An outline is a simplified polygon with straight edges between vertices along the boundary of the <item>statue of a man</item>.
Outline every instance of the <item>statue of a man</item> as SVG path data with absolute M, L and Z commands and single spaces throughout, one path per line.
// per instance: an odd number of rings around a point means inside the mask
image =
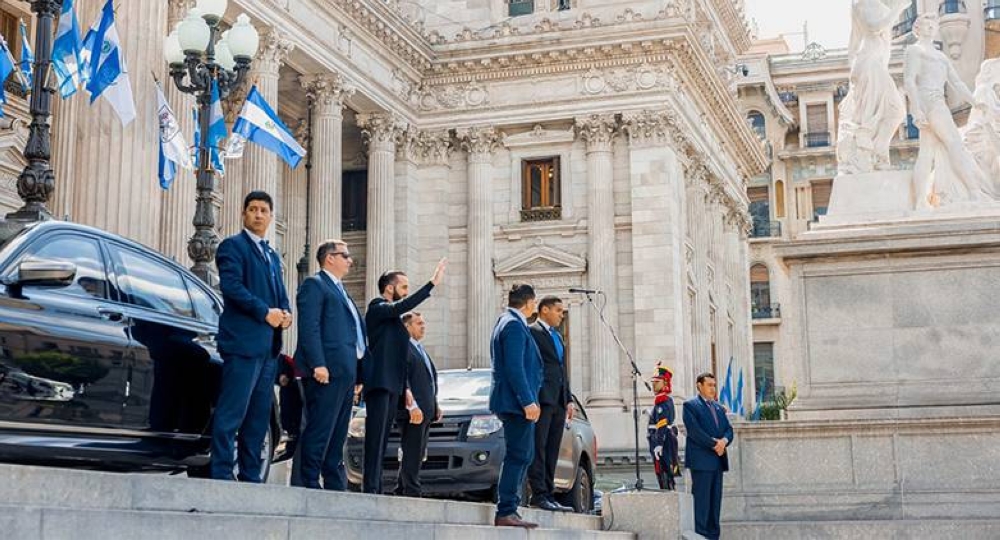
M 848 51 L 850 66 L 850 90 L 841 103 L 837 145 L 838 167 L 839 174 L 856 174 L 888 169 L 890 165 L 889 151 L 892 138 L 905 117 L 905 106 L 902 97 L 889 71 L 891 48 L 891 29 L 905 8 L 910 4 L 909 0 L 854 0 L 852 7 L 852 32 Z
M 914 168 L 914 192 L 916 209 L 930 209 L 940 204 L 939 195 L 943 195 L 952 202 L 992 200 L 985 177 L 970 153 L 966 149 L 945 97 L 945 89 L 949 86 L 955 97 L 968 104 L 976 100 L 947 57 L 935 47 L 934 42 L 938 29 L 937 14 L 925 13 L 917 18 L 913 30 L 917 42 L 906 49 L 904 73 L 904 84 L 914 122 L 921 129 L 918 155 Z

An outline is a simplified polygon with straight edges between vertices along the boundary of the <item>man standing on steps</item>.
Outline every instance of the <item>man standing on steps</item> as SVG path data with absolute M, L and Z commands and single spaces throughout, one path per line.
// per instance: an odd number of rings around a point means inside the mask
M 443 280 L 447 259 L 441 259 L 430 281 L 413 294 L 409 295 L 409 282 L 405 273 L 398 271 L 385 273 L 378 280 L 378 288 L 381 295 L 370 302 L 365 318 L 372 356 L 363 365 L 363 389 L 366 406 L 363 478 L 363 492 L 368 493 L 383 494 L 382 479 L 383 463 L 390 430 L 396 417 L 398 401 L 405 394 L 407 366 L 410 344 L 410 335 L 401 319 L 405 313 L 413 310 L 429 297 L 433 288 Z M 422 416 L 411 419 L 422 423 Z M 434 414 L 433 410 L 425 414 Z
M 345 491 L 347 484 L 343 461 L 343 450 L 351 417 L 358 363 L 367 355 L 366 337 L 364 323 L 342 281 L 354 263 L 346 243 L 340 240 L 327 240 L 318 247 L 316 257 L 321 271 L 303 281 L 297 296 L 299 336 L 295 360 L 304 374 L 302 381 L 306 408 L 306 422 L 295 458 L 299 473 L 296 485 L 317 489 Z
M 534 429 L 541 412 L 538 402 L 538 393 L 542 383 L 542 364 L 541 355 L 526 322 L 536 311 L 535 293 L 531 285 L 517 284 L 512 287 L 508 297 L 508 307 L 498 320 L 492 334 L 491 342 L 492 375 L 493 381 L 489 403 L 490 411 L 497 415 L 503 424 L 506 453 L 502 465 L 498 487 L 498 504 L 494 525 L 534 529 L 538 524 L 524 521 L 516 511 L 521 501 L 519 493 L 525 480 L 525 474 L 534 456 Z
M 694 503 L 696 532 L 709 540 L 718 540 L 721 533 L 720 522 L 723 482 L 723 473 L 729 470 L 727 449 L 734 437 L 733 430 L 726 416 L 725 410 L 715 401 L 717 384 L 714 374 L 704 373 L 697 376 L 698 396 L 685 402 L 683 406 L 683 418 L 687 435 L 685 463 L 691 474 Z
M 409 403 L 405 415 L 401 416 L 402 432 L 400 446 L 402 450 L 402 457 L 397 484 L 393 494 L 412 497 L 421 497 L 420 469 L 426 450 L 431 423 L 440 421 L 442 414 L 437 402 L 438 382 L 436 367 L 421 342 L 426 334 L 426 324 L 422 315 L 417 312 L 411 312 L 404 315 L 402 320 L 410 335 L 410 341 L 407 376 L 407 387 Z
M 273 217 L 273 200 L 266 192 L 254 191 L 245 196 L 243 214 L 244 230 L 238 234 L 225 239 L 218 247 L 216 258 L 224 307 L 218 326 L 218 348 L 223 360 L 221 387 L 214 414 L 211 448 L 211 475 L 213 479 L 233 480 L 235 447 L 238 435 L 238 480 L 248 482 L 261 483 L 262 464 L 261 449 L 268 432 L 274 396 L 273 389 L 282 342 L 282 332 L 291 325 L 292 320 L 279 257 L 269 246 L 265 238 Z
M 567 422 L 572 419 L 574 411 L 565 368 L 565 347 L 558 329 L 564 319 L 564 308 L 561 300 L 553 296 L 546 296 L 538 303 L 538 320 L 530 326 L 531 334 L 540 351 L 543 362 L 543 382 L 538 398 L 541 408 L 540 417 L 535 427 L 535 447 L 534 458 L 528 470 L 528 476 L 531 493 L 530 505 L 544 510 L 569 512 L 574 510 L 556 502 L 554 498 L 554 478 L 564 429 Z

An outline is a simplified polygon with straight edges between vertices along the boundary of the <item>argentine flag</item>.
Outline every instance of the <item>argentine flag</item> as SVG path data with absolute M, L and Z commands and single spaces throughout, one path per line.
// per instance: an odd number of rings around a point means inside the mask
M 26 25 L 22 18 L 20 21 L 20 29 L 22 45 L 20 66 L 21 76 L 21 83 L 25 93 L 29 92 L 32 86 L 32 72 L 34 60 L 34 56 L 28 41 Z
M 193 169 L 186 142 L 181 132 L 177 119 L 168 102 L 158 82 L 157 85 L 158 112 L 159 126 L 159 179 L 160 185 L 164 190 L 169 189 L 175 178 L 178 166 L 188 169 Z
M 234 127 L 227 151 L 227 157 L 232 150 L 231 158 L 241 155 L 244 142 L 249 140 L 280 156 L 290 167 L 295 168 L 306 154 L 306 150 L 296 141 L 290 131 L 258 92 L 256 86 L 252 86 Z
M 107 0 L 96 28 L 88 37 L 87 46 L 90 61 L 89 78 L 86 87 L 91 96 L 91 104 L 102 94 L 118 115 L 123 125 L 127 125 L 137 116 L 126 64 L 114 18 L 113 1 Z
M 2 105 L 6 104 L 6 98 L 2 82 L 5 81 L 10 74 L 15 71 L 16 65 L 12 54 L 7 43 L 1 35 L 0 37 L 0 117 L 3 117 Z
M 73 95 L 83 81 L 82 74 L 83 63 L 81 53 L 83 48 L 78 20 L 74 6 L 74 0 L 63 0 L 62 10 L 58 22 L 52 53 L 52 66 L 57 78 L 60 96 L 64 99 Z

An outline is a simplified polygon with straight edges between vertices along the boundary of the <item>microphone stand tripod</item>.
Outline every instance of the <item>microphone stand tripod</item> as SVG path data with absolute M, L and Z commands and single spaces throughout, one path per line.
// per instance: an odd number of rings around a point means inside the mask
M 601 323 L 611 334 L 620 350 L 625 354 L 629 361 L 631 367 L 634 435 L 634 459 L 636 480 L 634 486 L 635 492 L 644 490 L 640 471 L 639 428 L 639 414 L 637 385 L 642 376 L 631 352 L 623 343 L 610 323 L 605 319 L 604 312 L 607 302 L 607 297 L 603 291 L 595 291 L 605 300 L 599 309 L 592 298 L 595 292 L 585 291 L 587 301 L 596 312 Z M 651 388 L 647 382 L 643 381 L 647 389 L 651 391 Z

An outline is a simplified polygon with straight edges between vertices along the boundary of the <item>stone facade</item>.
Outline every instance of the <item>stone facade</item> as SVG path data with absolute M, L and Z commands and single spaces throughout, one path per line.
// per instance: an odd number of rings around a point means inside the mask
M 693 395 L 696 372 L 725 369 L 728 358 L 751 374 L 747 269 L 747 181 L 765 169 L 767 157 L 737 106 L 734 74 L 722 69 L 748 50 L 749 38 L 738 1 L 712 0 L 602 2 L 573 0 L 561 11 L 557 2 L 535 2 L 536 13 L 509 18 L 504 0 L 429 1 L 319 0 L 232 1 L 225 20 L 246 10 L 261 33 L 261 49 L 252 67 L 259 89 L 312 151 L 308 168 L 288 169 L 273 155 L 251 145 L 244 158 L 228 162 L 217 192 L 220 235 L 239 231 L 242 196 L 250 189 L 264 188 L 276 196 L 276 223 L 271 235 L 285 263 L 287 285 L 294 291 L 297 261 L 326 238 L 340 236 L 350 243 L 358 266 L 345 282 L 356 299 L 371 298 L 378 274 L 399 267 L 419 283 L 444 255 L 451 261 L 448 279 L 423 309 L 428 321 L 428 349 L 442 367 L 489 366 L 488 337 L 508 287 L 517 280 L 533 283 L 540 294 L 561 294 L 569 307 L 567 338 L 572 386 L 596 424 L 604 452 L 630 447 L 629 371 L 612 337 L 600 325 L 598 311 L 566 290 L 577 286 L 605 291 L 604 315 L 647 373 L 658 360 L 675 369 L 678 397 Z M 53 126 L 57 184 L 55 213 L 140 240 L 186 263 L 186 241 L 194 202 L 188 173 L 167 193 L 157 188 L 153 85 L 142 69 L 132 75 L 139 115 L 136 122 L 123 130 L 102 101 L 88 107 L 80 98 L 58 104 Z M 118 11 L 118 23 L 129 65 L 152 67 L 166 80 L 160 39 L 190 1 L 132 2 Z M 556 214 L 525 221 L 522 170 L 525 160 L 559 157 L 560 197 Z M 367 170 L 365 226 L 342 229 L 347 174 Z M 172 90 L 167 93 L 180 118 L 189 117 L 191 99 Z M 78 1 L 82 21 L 92 20 L 100 1 Z M 15 206 L 8 189 L 0 189 L 0 206 Z M 242 92 L 225 106 L 232 121 Z

